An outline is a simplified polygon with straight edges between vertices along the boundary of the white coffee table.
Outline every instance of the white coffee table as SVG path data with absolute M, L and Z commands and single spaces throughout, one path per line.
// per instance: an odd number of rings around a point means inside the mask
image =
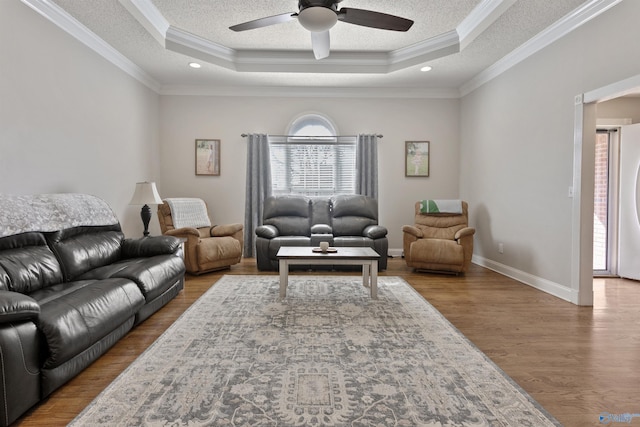
M 338 250 L 335 252 L 314 252 L 312 247 L 299 247 L 285 246 L 280 248 L 276 256 L 279 261 L 280 287 L 280 291 L 279 295 L 281 299 L 286 297 L 286 290 L 288 283 L 289 265 L 362 265 L 363 279 L 363 286 L 370 287 L 371 298 L 377 299 L 377 279 L 379 254 L 369 247 L 345 247 L 331 248 Z

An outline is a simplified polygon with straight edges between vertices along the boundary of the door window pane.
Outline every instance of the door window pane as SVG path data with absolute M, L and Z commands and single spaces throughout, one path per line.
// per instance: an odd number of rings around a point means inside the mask
M 609 132 L 597 132 L 596 138 L 595 177 L 594 200 L 594 223 L 593 246 L 593 270 L 603 271 L 608 270 L 608 226 L 609 184 Z

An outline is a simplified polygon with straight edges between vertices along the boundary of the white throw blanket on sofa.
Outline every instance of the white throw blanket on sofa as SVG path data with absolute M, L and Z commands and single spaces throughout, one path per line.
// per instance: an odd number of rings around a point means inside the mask
M 202 199 L 194 198 L 167 198 L 165 200 L 170 207 L 173 224 L 176 229 L 187 227 L 193 228 L 210 227 L 211 223 L 207 213 L 207 209 L 206 205 Z

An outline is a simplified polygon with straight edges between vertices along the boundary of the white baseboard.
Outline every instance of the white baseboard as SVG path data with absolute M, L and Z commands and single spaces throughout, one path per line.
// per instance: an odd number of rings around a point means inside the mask
M 565 286 L 511 267 L 477 255 L 472 255 L 472 261 L 473 263 L 496 272 L 554 296 L 577 305 L 578 303 L 578 292 Z M 388 256 L 396 258 L 403 257 L 403 250 L 400 248 L 388 248 Z
M 395 258 L 399 258 L 403 256 L 403 250 L 401 249 L 393 248 L 389 248 L 388 251 L 388 256 Z
M 541 278 L 511 267 L 477 255 L 473 255 L 472 260 L 473 263 L 491 270 L 535 288 L 574 304 L 578 304 L 578 292 L 575 290 L 554 282 Z

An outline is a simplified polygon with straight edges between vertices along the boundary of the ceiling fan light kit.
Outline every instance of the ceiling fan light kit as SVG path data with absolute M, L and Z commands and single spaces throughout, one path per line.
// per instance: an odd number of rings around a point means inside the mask
M 297 18 L 300 24 L 307 30 L 311 32 L 312 48 L 316 59 L 321 59 L 329 56 L 330 44 L 329 30 L 339 21 L 350 24 L 379 29 L 407 32 L 413 24 L 413 21 L 405 18 L 374 11 L 350 8 L 337 9 L 337 4 L 343 0 L 298 0 L 298 13 L 287 13 L 258 19 L 229 27 L 232 31 L 245 31 L 287 22 Z
M 305 8 L 298 13 L 298 20 L 303 27 L 309 31 L 314 32 L 322 32 L 327 31 L 333 27 L 338 21 L 338 17 L 335 11 L 329 8 L 318 6 Z

